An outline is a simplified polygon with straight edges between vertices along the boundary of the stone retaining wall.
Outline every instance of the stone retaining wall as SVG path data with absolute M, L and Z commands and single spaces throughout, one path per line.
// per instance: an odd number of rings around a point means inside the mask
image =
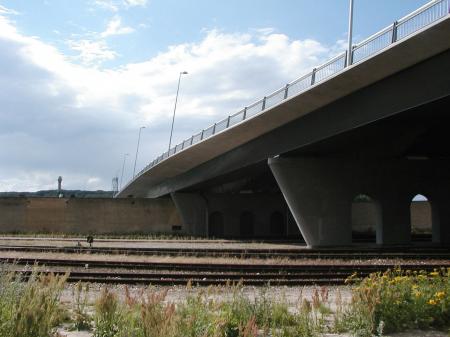
M 0 232 L 42 232 L 75 233 L 184 233 L 179 216 L 171 198 L 149 199 L 131 199 L 69 198 L 0 198 Z

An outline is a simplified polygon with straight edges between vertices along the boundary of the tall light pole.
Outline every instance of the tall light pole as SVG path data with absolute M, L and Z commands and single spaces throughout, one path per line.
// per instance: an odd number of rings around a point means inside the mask
M 179 73 L 179 76 L 177 89 L 175 102 L 173 116 L 171 128 L 171 130 L 169 142 L 169 146 L 168 151 L 170 152 L 172 138 L 173 132 L 174 123 L 176 110 L 178 97 L 180 85 L 181 77 L 183 75 L 188 74 L 187 70 Z
M 143 126 L 139 128 L 139 130 L 137 146 L 135 158 L 133 173 L 133 179 L 135 176 L 136 165 L 137 161 L 139 148 L 140 142 L 141 133 L 142 129 L 146 128 L 147 127 Z
M 352 62 L 352 43 L 353 23 L 353 14 L 354 4 L 354 0 L 350 0 L 349 9 L 349 16 L 348 35 L 348 41 L 347 58 L 346 62 L 347 66 L 350 66 Z
M 123 180 L 124 171 L 126 159 L 129 154 L 127 153 L 124 154 L 122 169 L 121 173 L 121 177 L 119 189 L 120 190 L 122 186 Z

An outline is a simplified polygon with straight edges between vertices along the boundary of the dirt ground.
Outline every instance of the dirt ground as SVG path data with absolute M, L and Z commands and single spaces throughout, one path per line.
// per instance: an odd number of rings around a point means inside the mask
M 140 248 L 153 248 L 204 249 L 212 248 L 217 249 L 275 249 L 279 250 L 286 249 L 307 249 L 306 244 L 296 243 L 272 243 L 246 242 L 230 240 L 139 240 L 105 239 L 95 239 L 93 247 Z M 5 237 L 0 236 L 0 245 L 20 245 L 43 246 L 71 247 L 76 246 L 79 242 L 83 247 L 89 247 L 84 237 L 76 238 L 40 238 L 18 237 Z
M 79 254 L 73 253 L 69 254 L 63 253 L 51 253 L 0 251 L 0 258 L 25 259 L 52 259 L 94 261 L 109 261 L 153 263 L 204 263 L 227 264 L 263 264 L 271 265 L 275 264 L 296 265 L 332 265 L 336 264 L 355 265 L 368 264 L 394 266 L 407 263 L 408 264 L 423 265 L 432 264 L 450 265 L 450 260 L 416 260 L 410 259 L 406 260 L 398 259 L 354 259 L 350 260 L 334 259 L 322 259 L 300 258 L 296 259 L 282 258 L 273 258 L 263 259 L 249 258 L 227 257 L 200 257 L 178 256 L 160 256 L 109 254 L 93 254 L 87 253 Z
M 104 287 L 115 292 L 122 298 L 125 293 L 125 287 L 132 296 L 139 296 L 144 291 L 149 290 L 155 292 L 167 291 L 166 301 L 176 303 L 184 301 L 187 297 L 196 295 L 200 293 L 208 293 L 208 297 L 220 299 L 226 299 L 232 295 L 229 288 L 219 286 L 211 287 L 201 287 L 171 286 L 167 287 L 163 286 L 153 286 L 149 287 L 136 285 L 137 286 L 113 285 L 91 284 L 89 288 L 89 301 L 92 305 Z M 296 308 L 298 303 L 305 299 L 310 300 L 315 289 L 321 289 L 320 287 L 308 286 L 300 287 L 272 286 L 269 288 L 249 286 L 243 286 L 242 293 L 251 299 L 261 295 L 265 290 L 267 296 L 279 299 L 284 298 L 292 310 Z M 328 293 L 328 303 L 333 310 L 337 296 L 340 296 L 344 302 L 349 302 L 351 297 L 351 289 L 347 286 L 330 286 L 325 288 Z M 61 301 L 68 304 L 73 302 L 74 284 L 68 284 L 62 294 Z

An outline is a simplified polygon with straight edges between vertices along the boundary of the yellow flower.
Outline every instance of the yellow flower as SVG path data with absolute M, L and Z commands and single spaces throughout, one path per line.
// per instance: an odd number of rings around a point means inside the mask
M 430 299 L 428 302 L 429 305 L 436 305 L 439 303 L 433 299 Z
M 445 296 L 445 292 L 441 291 L 440 292 L 436 292 L 434 296 L 438 299 L 440 300 L 444 298 Z
M 433 271 L 432 273 L 431 271 L 429 275 L 435 277 L 439 276 L 439 272 L 437 271 Z

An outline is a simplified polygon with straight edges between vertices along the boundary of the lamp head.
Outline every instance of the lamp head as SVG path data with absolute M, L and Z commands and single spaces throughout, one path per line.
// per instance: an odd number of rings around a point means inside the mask
M 184 72 L 180 72 L 180 74 L 185 75 L 183 74 L 188 74 L 188 72 L 186 71 L 182 71 Z

